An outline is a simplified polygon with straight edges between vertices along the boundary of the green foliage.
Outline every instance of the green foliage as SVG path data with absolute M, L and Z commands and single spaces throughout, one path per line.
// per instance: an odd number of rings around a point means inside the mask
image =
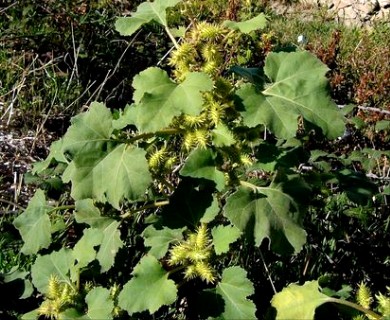
M 218 303 L 213 310 L 192 317 L 234 319 L 254 319 L 260 311 L 257 292 L 252 281 L 254 263 L 243 263 L 268 239 L 268 253 L 278 255 L 299 254 L 308 238 L 302 221 L 310 206 L 321 201 L 336 188 L 357 203 L 363 194 L 367 200 L 375 194 L 374 187 L 350 169 L 352 163 L 345 159 L 342 169 L 332 166 L 330 159 L 338 158 L 326 152 L 310 152 L 313 137 L 324 143 L 343 134 L 345 120 L 327 91 L 326 66 L 308 52 L 288 52 L 269 53 L 261 64 L 265 68 L 248 68 L 236 65 L 241 59 L 238 47 L 254 49 L 255 32 L 266 23 L 264 14 L 241 22 L 228 21 L 224 24 L 194 21 L 178 45 L 169 28 L 165 10 L 179 4 L 178 0 L 142 3 L 131 17 L 117 19 L 116 28 L 122 35 L 131 35 L 145 24 L 154 21 L 162 25 L 175 46 L 169 59 L 170 72 L 156 67 L 148 68 L 133 78 L 133 102 L 123 110 L 111 110 L 102 103 L 92 103 L 87 111 L 75 117 L 63 138 L 53 144 L 48 159 L 34 169 L 38 173 L 60 164 L 67 168 L 59 174 L 63 182 L 69 184 L 68 193 L 49 207 L 43 191 L 38 191 L 28 207 L 14 222 L 24 241 L 23 253 L 37 256 L 30 272 L 33 286 L 45 297 L 37 311 L 24 316 L 35 318 L 40 314 L 57 319 L 65 318 L 124 317 L 167 317 L 178 318 L 196 306 L 201 298 L 211 294 Z M 272 304 L 277 310 L 277 318 L 313 318 L 316 307 L 326 302 L 341 302 L 318 291 L 318 283 L 314 281 L 301 286 L 292 284 L 273 297 Z M 55 217 L 50 213 L 63 210 L 65 221 L 55 238 L 51 235 Z M 69 299 L 51 293 L 52 286 L 59 291 L 72 293 Z M 39 240 L 32 244 L 32 231 L 40 234 Z M 301 167 L 307 163 L 313 166 L 307 173 Z M 181 308 L 182 301 L 189 305 Z

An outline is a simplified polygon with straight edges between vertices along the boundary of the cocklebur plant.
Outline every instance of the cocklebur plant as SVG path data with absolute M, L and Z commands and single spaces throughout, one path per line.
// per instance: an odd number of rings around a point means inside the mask
M 132 36 L 144 23 L 154 22 L 162 26 L 175 47 L 168 60 L 169 71 L 154 67 L 144 70 L 133 79 L 133 103 L 122 110 L 113 112 L 100 103 L 92 103 L 87 111 L 74 117 L 64 137 L 52 144 L 48 158 L 34 167 L 35 174 L 57 164 L 66 166 L 61 179 L 71 187 L 67 205 L 49 206 L 44 191 L 38 190 L 26 210 L 13 222 L 24 240 L 23 253 L 37 256 L 31 270 L 31 284 L 47 298 L 39 308 L 25 315 L 23 319 L 35 319 L 40 315 L 61 319 L 102 318 L 111 319 L 123 314 L 162 317 L 169 312 L 169 306 L 177 307 L 181 298 L 187 294 L 185 283 L 200 281 L 198 298 L 213 295 L 223 302 L 223 307 L 201 317 L 213 316 L 230 319 L 256 319 L 256 302 L 250 299 L 255 290 L 243 266 L 227 263 L 222 257 L 230 254 L 234 243 L 247 237 L 252 246 L 259 246 L 267 239 L 271 250 L 279 254 L 293 254 L 299 252 L 306 241 L 306 233 L 302 224 L 308 194 L 312 192 L 305 175 L 298 170 L 303 152 L 302 132 L 316 132 L 332 140 L 344 133 L 344 119 L 329 95 L 325 75 L 328 69 L 308 52 L 269 53 L 262 68 L 249 68 L 237 65 L 235 50 L 245 36 L 261 30 L 267 21 L 263 14 L 242 22 L 227 21 L 221 24 L 202 22 L 193 23 L 179 43 L 169 28 L 165 10 L 179 4 L 179 0 L 158 0 L 142 3 L 131 16 L 117 19 L 116 28 L 123 36 Z M 52 280 L 71 284 L 79 304 L 63 304 L 49 312 L 45 306 L 56 300 L 47 292 Z M 66 233 L 72 230 L 80 230 L 73 243 L 56 241 L 57 233 Z M 67 222 L 54 229 L 52 215 L 60 210 L 66 212 Z M 127 254 L 132 247 L 135 258 Z M 142 237 L 143 247 L 136 243 Z

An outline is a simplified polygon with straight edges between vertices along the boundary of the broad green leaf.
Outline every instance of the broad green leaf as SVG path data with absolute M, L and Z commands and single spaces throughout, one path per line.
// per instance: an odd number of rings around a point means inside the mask
M 219 124 L 212 132 L 212 139 L 214 143 L 214 145 L 218 147 L 229 146 L 235 143 L 235 141 L 234 137 L 232 133 L 225 125 L 221 124 Z
M 112 311 L 114 307 L 114 303 L 110 296 L 110 292 L 108 289 L 101 287 L 95 287 L 86 295 L 85 300 L 88 306 L 88 310 L 86 318 L 91 320 L 98 319 L 112 319 Z
M 331 100 L 325 75 L 328 69 L 322 62 L 306 51 L 288 53 L 284 52 L 272 53 L 267 56 L 264 70 L 271 82 L 262 91 L 254 85 L 244 85 L 237 93 L 246 109 L 243 113 L 244 123 L 250 127 L 254 127 L 260 124 L 264 124 L 279 138 L 287 139 L 295 136 L 298 126 L 297 120 L 301 115 L 314 129 L 320 128 L 325 136 L 331 139 L 341 136 L 345 129 L 343 118 L 335 103 Z
M 172 229 L 165 227 L 159 231 L 152 226 L 148 226 L 143 232 L 142 234 L 144 241 L 145 246 L 150 247 L 149 253 L 158 259 L 162 258 L 167 252 L 170 244 L 178 241 L 183 238 L 183 232 L 186 228 L 176 229 Z
M 75 205 L 76 207 L 75 218 L 78 223 L 85 223 L 95 228 L 104 228 L 114 221 L 113 219 L 106 217 L 102 216 L 98 208 L 96 208 L 92 199 L 85 199 L 76 201 Z
M 78 261 L 76 267 L 80 269 L 86 266 L 96 258 L 96 252 L 95 247 L 101 244 L 103 239 L 103 231 L 100 229 L 89 228 L 84 230 L 83 235 L 79 241 L 77 242 L 72 251 L 74 259 Z
M 34 289 L 31 282 L 28 277 L 29 273 L 28 271 L 23 271 L 19 270 L 19 266 L 18 265 L 11 268 L 11 269 L 8 273 L 4 274 L 2 274 L 2 279 L 5 283 L 9 283 L 15 281 L 24 283 L 23 284 L 23 292 L 20 292 L 19 300 L 20 299 L 25 299 L 30 297 L 33 293 Z M 4 290 L 8 290 L 5 287 Z
M 70 283 L 68 275 L 70 271 L 74 264 L 73 256 L 71 250 L 64 248 L 60 250 L 52 253 L 48 255 L 38 256 L 31 268 L 32 281 L 35 287 L 42 293 L 47 293 L 48 287 L 49 278 L 53 275 L 57 275 L 61 281 L 65 282 Z
M 220 225 L 218 226 L 213 228 L 211 231 L 212 236 L 213 240 L 214 249 L 217 255 L 228 252 L 229 250 L 229 245 L 234 242 L 240 237 L 242 233 L 237 227 L 230 225 L 226 226 Z
M 24 242 L 21 252 L 25 254 L 36 254 L 40 249 L 49 247 L 51 240 L 51 224 L 48 213 L 52 208 L 47 205 L 45 195 L 43 191 L 38 189 L 33 197 L 30 201 L 26 210 L 14 220 L 13 224 L 19 231 Z
M 291 284 L 280 292 L 274 295 L 272 302 L 272 306 L 276 308 L 277 312 L 276 319 L 314 319 L 315 311 L 316 308 L 321 305 L 332 300 L 333 299 L 319 292 L 319 286 L 318 281 L 310 281 L 312 282 L 307 282 L 302 286 L 295 284 Z
M 73 117 L 71 121 L 72 123 L 68 130 L 63 138 L 62 148 L 63 152 L 70 152 L 73 156 L 80 152 L 84 153 L 93 152 L 97 150 L 102 150 L 105 143 L 109 140 L 113 130 L 112 123 L 112 115 L 110 110 L 101 103 L 93 102 L 88 111 Z
M 131 17 L 124 17 L 118 18 L 115 25 L 116 29 L 121 35 L 128 36 L 132 35 L 135 32 L 143 25 L 152 21 L 152 20 L 162 25 L 167 27 L 166 14 L 166 9 L 174 6 L 182 0 L 156 0 L 153 2 L 144 2 L 139 5 L 136 12 L 132 13 Z
M 21 318 L 23 320 L 37 320 L 39 318 L 40 314 L 38 313 L 38 309 L 34 309 L 36 310 L 33 310 L 29 312 L 24 314 Z
M 223 26 L 225 26 L 233 30 L 238 30 L 243 33 L 249 34 L 252 30 L 253 31 L 266 28 L 267 22 L 267 18 L 265 14 L 264 13 L 260 13 L 260 14 L 253 18 L 249 20 L 240 22 L 230 21 L 231 20 L 224 21 Z
M 82 320 L 91 319 L 89 318 L 78 310 L 74 308 L 68 308 L 59 314 L 58 319 L 59 320 Z
M 136 112 L 136 119 L 135 124 L 141 132 L 154 132 L 167 127 L 170 123 L 174 116 L 179 116 L 182 112 L 191 115 L 196 115 L 201 112 L 203 101 L 202 92 L 211 90 L 213 85 L 209 76 L 204 73 L 189 73 L 184 82 L 177 84 L 172 81 L 168 76 L 166 72 L 158 68 L 153 67 L 145 70 L 134 78 L 133 86 L 135 90 L 134 95 L 135 101 L 139 101 L 137 106 L 132 112 Z
M 108 152 L 99 152 L 83 154 L 78 154 L 64 173 L 63 178 L 65 182 L 72 181 L 72 197 L 77 200 L 89 198 L 93 198 L 101 202 L 107 201 L 114 207 L 119 209 L 120 201 L 124 199 L 133 200 L 137 200 L 143 196 L 146 189 L 152 181 L 145 156 L 146 152 L 142 149 L 124 144 L 120 144 L 112 150 Z
M 177 289 L 174 281 L 168 279 L 168 274 L 160 265 L 160 264 L 156 258 L 150 255 L 146 255 L 141 259 L 132 272 L 133 278 L 125 284 L 121 292 L 118 297 L 118 306 L 125 310 L 131 315 L 137 312 L 148 311 L 151 315 L 163 306 L 172 304 L 176 300 L 177 294 Z
M 102 242 L 96 257 L 99 262 L 101 266 L 101 272 L 106 272 L 111 268 L 114 263 L 115 257 L 118 251 L 124 244 L 120 238 L 120 232 L 118 229 L 120 222 L 114 221 L 109 225 L 103 229 L 103 237 Z
M 225 302 L 225 309 L 222 315 L 222 319 L 256 319 L 255 313 L 256 309 L 254 303 L 246 298 L 254 293 L 254 288 L 252 283 L 247 278 L 247 274 L 245 270 L 239 267 L 228 267 L 223 272 L 221 282 L 217 285 L 216 292 L 222 296 Z
M 292 198 L 276 186 L 268 187 L 255 187 L 256 191 L 241 187 L 234 193 L 228 197 L 224 210 L 225 216 L 237 227 L 242 231 L 248 230 L 249 233 L 254 236 L 255 243 L 258 247 L 266 237 L 270 239 L 272 249 L 276 252 L 281 253 L 291 253 L 293 247 L 293 252 L 299 252 L 306 241 L 306 233 L 301 227 L 296 216 L 298 209 L 297 205 Z
M 186 161 L 182 169 L 180 171 L 181 176 L 187 176 L 195 178 L 202 178 L 210 180 L 215 182 L 216 187 L 219 191 L 223 189 L 225 185 L 225 178 L 223 173 L 216 168 L 216 156 L 211 149 L 205 149 L 197 148 L 191 152 Z

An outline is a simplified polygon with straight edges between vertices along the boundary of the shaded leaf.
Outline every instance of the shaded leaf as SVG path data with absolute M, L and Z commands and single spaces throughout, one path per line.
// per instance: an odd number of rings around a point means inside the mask
M 299 252 L 306 241 L 306 233 L 299 224 L 297 213 L 298 209 L 297 205 L 291 197 L 283 192 L 278 186 L 272 186 L 268 187 L 252 187 L 256 190 L 241 187 L 227 199 L 227 202 L 224 208 L 224 214 L 232 223 L 242 231 L 248 230 L 249 234 L 254 236 L 255 244 L 259 246 L 265 238 L 269 238 L 271 243 L 271 247 L 275 252 L 284 253 Z
M 137 312 L 148 311 L 151 315 L 164 305 L 170 305 L 176 300 L 177 294 L 177 289 L 175 283 L 171 280 L 168 279 L 168 274 L 160 265 L 156 258 L 148 254 L 141 259 L 132 272 L 133 278 L 128 282 L 124 286 L 118 297 L 118 305 L 125 310 L 131 315 Z
M 101 287 L 95 287 L 86 295 L 85 300 L 88 306 L 88 311 L 86 317 L 88 319 L 112 319 L 112 311 L 114 307 L 114 303 L 110 296 L 110 292 L 108 289 Z
M 209 223 L 215 219 L 215 218 L 218 214 L 220 210 L 218 201 L 216 197 L 214 197 L 213 200 L 212 204 L 208 207 L 203 216 L 200 220 L 200 222 L 205 223 Z
M 272 306 L 276 308 L 277 312 L 276 319 L 314 319 L 315 311 L 316 308 L 321 305 L 332 300 L 333 299 L 319 292 L 319 288 L 318 281 L 310 281 L 301 286 L 295 284 L 291 284 L 280 292 L 274 295 L 272 302 Z
M 183 232 L 186 228 L 176 229 L 172 229 L 165 227 L 161 230 L 157 230 L 152 226 L 148 226 L 143 232 L 142 234 L 144 241 L 145 246 L 150 247 L 149 253 L 158 259 L 162 258 L 167 252 L 170 244 L 178 241 L 183 238 Z
M 114 221 L 109 225 L 103 229 L 103 237 L 102 242 L 96 257 L 99 262 L 101 266 L 101 273 L 108 271 L 112 267 L 114 263 L 115 257 L 118 251 L 124 244 L 120 238 L 120 232 L 118 229 L 120 222 Z
M 246 271 L 240 267 L 230 267 L 225 269 L 224 269 L 221 282 L 217 285 L 216 292 L 221 295 L 225 302 L 225 307 L 222 315 L 222 319 L 256 319 L 255 313 L 256 309 L 254 303 L 246 298 L 254 293 L 254 288 L 252 283 L 248 280 Z
M 252 30 L 253 31 L 266 28 L 267 22 L 267 18 L 265 14 L 264 13 L 260 13 L 260 14 L 253 18 L 249 20 L 240 22 L 230 21 L 231 20 L 224 21 L 223 26 L 225 26 L 229 28 L 234 30 L 238 30 L 243 33 L 249 34 Z
M 216 168 L 216 156 L 211 149 L 205 149 L 197 148 L 191 152 L 186 161 L 182 169 L 180 171 L 181 176 L 187 176 L 195 178 L 202 178 L 210 180 L 215 182 L 217 190 L 222 190 L 225 185 L 225 178 L 223 173 Z
M 144 2 L 139 5 L 136 12 L 132 13 L 131 17 L 124 17 L 118 18 L 115 24 L 115 28 L 121 35 L 128 36 L 132 35 L 135 32 L 143 25 L 152 21 L 152 20 L 164 26 L 167 26 L 166 15 L 166 9 L 174 6 L 182 0 L 156 0 L 153 2 Z
M 218 226 L 213 228 L 211 231 L 212 236 L 213 240 L 214 249 L 217 255 L 228 252 L 229 250 L 229 245 L 237 240 L 238 240 L 242 233 L 237 227 L 231 225 L 225 226 L 220 225 Z
M 114 220 L 110 218 L 102 216 L 99 209 L 94 205 L 93 199 L 85 199 L 76 201 L 75 205 L 76 207 L 75 218 L 78 223 L 86 223 L 92 227 L 99 228 L 103 228 L 108 226 Z
M 48 168 L 53 160 L 55 160 L 58 162 L 62 162 L 66 163 L 68 162 L 63 153 L 63 148 L 62 146 L 63 140 L 61 139 L 58 140 L 53 142 L 50 147 L 50 151 L 49 154 L 44 161 L 40 161 L 33 164 L 33 166 L 32 173 L 35 174 L 43 172 L 44 170 Z
M 53 208 L 47 205 L 45 195 L 43 191 L 38 189 L 30 201 L 26 210 L 13 221 L 13 225 L 18 229 L 24 242 L 24 243 L 20 251 L 25 254 L 36 254 L 40 249 L 49 247 L 51 240 L 51 223 L 48 214 L 48 212 Z
M 53 275 L 57 275 L 60 281 L 65 282 L 70 284 L 70 281 L 68 275 L 70 271 L 74 264 L 74 259 L 71 250 L 64 248 L 48 255 L 38 256 L 31 268 L 32 281 L 35 287 L 42 293 L 46 294 L 48 289 L 49 278 Z
M 95 247 L 101 244 L 103 239 L 103 232 L 99 229 L 89 228 L 84 230 L 83 235 L 79 241 L 77 242 L 72 251 L 74 259 L 77 260 L 77 268 L 82 268 L 86 266 L 96 258 L 96 252 Z
M 154 67 L 147 69 L 139 74 L 134 78 L 133 85 L 135 90 L 134 95 L 135 101 L 139 101 L 135 109 L 131 111 L 133 118 L 136 118 L 135 124 L 140 131 L 147 132 L 154 132 L 165 128 L 170 124 L 173 117 L 184 113 L 192 115 L 200 114 L 203 103 L 202 92 L 211 90 L 213 85 L 209 76 L 204 73 L 189 73 L 183 83 L 177 84 L 170 79 L 165 71 Z

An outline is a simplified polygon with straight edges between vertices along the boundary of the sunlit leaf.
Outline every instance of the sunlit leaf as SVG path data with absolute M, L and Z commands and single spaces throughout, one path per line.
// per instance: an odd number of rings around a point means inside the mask
M 251 19 L 246 21 L 238 22 L 228 20 L 223 23 L 223 25 L 229 28 L 234 30 L 238 30 L 243 33 L 249 33 L 256 30 L 263 29 L 266 27 L 267 23 L 267 18 L 265 14 L 261 13 L 255 17 Z
M 254 288 L 252 283 L 248 280 L 246 271 L 240 267 L 230 267 L 223 270 L 221 282 L 217 284 L 216 292 L 221 295 L 225 302 L 225 307 L 221 319 L 256 319 L 255 312 L 256 308 L 253 302 L 247 298 L 254 293 Z
M 234 137 L 232 133 L 225 125 L 221 124 L 219 124 L 212 132 L 212 137 L 214 145 L 218 147 L 229 146 L 235 143 L 235 141 Z
M 86 223 L 92 227 L 99 228 L 103 228 L 108 226 L 113 220 L 113 219 L 101 215 L 100 211 L 94 204 L 93 199 L 85 199 L 76 201 L 76 207 L 75 218 L 78 223 Z
M 295 284 L 291 284 L 280 292 L 274 295 L 272 301 L 272 305 L 277 311 L 276 319 L 314 319 L 315 309 L 319 306 L 327 302 L 331 301 L 331 298 L 319 292 L 319 288 L 318 281 L 310 281 L 312 282 L 307 282 L 302 286 Z
M 184 82 L 177 84 L 170 79 L 165 71 L 153 67 L 145 70 L 135 77 L 133 83 L 134 91 L 134 98 L 137 103 L 135 109 L 131 110 L 131 119 L 136 118 L 135 124 L 140 131 L 145 132 L 154 132 L 167 127 L 174 117 L 184 113 L 192 115 L 196 115 L 201 112 L 203 103 L 202 92 L 211 90 L 213 84 L 209 76 L 203 73 L 189 73 Z
M 48 213 L 52 208 L 47 205 L 45 195 L 43 191 L 38 189 L 33 197 L 30 201 L 26 210 L 14 220 L 13 224 L 19 231 L 24 242 L 24 243 L 20 251 L 25 254 L 36 254 L 40 249 L 49 247 L 51 240 L 51 224 Z
M 255 190 L 241 187 L 227 199 L 226 205 L 224 208 L 224 213 L 231 222 L 243 232 L 247 230 L 254 238 L 256 245 L 260 246 L 263 240 L 266 238 L 270 239 L 272 249 L 277 252 L 282 253 L 286 253 L 299 252 L 306 241 L 306 233 L 300 225 L 296 216 L 298 208 L 297 205 L 291 197 L 283 192 L 278 186 L 271 186 L 269 187 L 255 187 Z
M 137 264 L 132 273 L 133 277 L 130 281 L 125 284 L 118 298 L 118 305 L 125 310 L 131 315 L 137 312 L 148 311 L 151 315 L 163 306 L 172 304 L 176 300 L 177 290 L 175 283 L 171 280 L 168 279 L 168 274 L 160 265 L 157 259 L 150 255 L 148 255 L 143 257 L 139 263 Z
M 86 295 L 85 300 L 88 306 L 88 310 L 87 312 L 86 319 L 112 319 L 112 311 L 114 307 L 114 303 L 110 296 L 110 292 L 108 289 L 101 287 L 95 287 Z
M 77 260 L 77 268 L 82 268 L 86 266 L 96 258 L 96 252 L 95 247 L 101 244 L 103 239 L 103 231 L 99 229 L 89 228 L 84 230 L 83 235 L 79 241 L 77 242 L 72 251 L 74 259 Z
M 167 26 L 166 15 L 166 9 L 174 6 L 182 0 L 156 0 L 153 2 L 144 2 L 139 5 L 136 12 L 132 13 L 131 17 L 124 17 L 118 18 L 115 25 L 116 29 L 121 35 L 130 36 L 135 32 L 143 25 L 152 21 L 152 20 L 164 26 Z
M 211 231 L 212 236 L 213 240 L 214 249 L 217 255 L 228 252 L 229 250 L 229 245 L 234 242 L 240 237 L 242 233 L 237 227 L 230 225 L 226 226 L 220 225 L 218 226 L 213 228 Z

